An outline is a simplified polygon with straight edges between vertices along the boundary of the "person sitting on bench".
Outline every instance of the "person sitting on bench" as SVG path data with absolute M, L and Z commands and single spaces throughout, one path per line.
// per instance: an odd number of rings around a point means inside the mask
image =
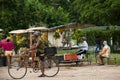
M 97 64 L 101 65 L 104 65 L 103 58 L 105 58 L 109 57 L 110 53 L 110 48 L 107 43 L 107 41 L 103 41 L 103 44 L 104 46 L 101 52 L 100 51 L 96 57 L 99 63 Z
M 88 51 L 88 44 L 86 40 L 86 37 L 82 37 L 83 42 L 84 43 L 80 44 L 80 49 L 77 53 L 78 57 L 78 59 L 83 59 L 83 54 L 86 54 Z

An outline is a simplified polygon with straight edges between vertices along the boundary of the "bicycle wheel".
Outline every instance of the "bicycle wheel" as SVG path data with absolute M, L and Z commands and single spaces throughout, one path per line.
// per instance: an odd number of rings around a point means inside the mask
M 34 66 L 33 67 L 33 72 L 36 73 L 40 70 L 40 66 L 39 68 L 40 64 L 39 63 L 41 62 L 37 61 L 36 61 Z
M 26 75 L 27 71 L 27 67 L 24 61 L 20 60 L 13 60 L 11 64 L 8 68 L 8 72 L 10 76 L 14 79 L 21 79 Z
M 52 77 L 56 75 L 57 75 L 57 74 L 59 71 L 59 61 L 55 58 L 50 58 L 52 59 L 47 58 L 47 60 L 46 58 L 44 62 L 45 66 L 45 72 L 44 72 L 47 77 Z

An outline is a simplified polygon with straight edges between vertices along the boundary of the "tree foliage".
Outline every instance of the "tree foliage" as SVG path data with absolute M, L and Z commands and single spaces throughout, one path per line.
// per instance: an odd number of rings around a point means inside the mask
M 80 29 L 78 29 L 74 30 L 75 31 L 71 34 L 71 38 L 74 40 L 76 40 L 77 44 L 77 45 L 82 42 L 82 37 L 84 36 L 84 32 Z
M 74 11 L 71 11 L 72 19 L 76 19 L 74 20 L 81 23 L 89 23 L 99 25 L 120 25 L 120 20 L 118 16 L 120 16 L 120 9 L 119 11 L 120 7 L 120 0 L 75 0 L 72 4 L 71 9 Z
M 2 28 L 6 31 L 9 31 L 14 29 L 18 29 L 25 28 L 25 29 L 29 27 L 29 25 L 43 26 L 52 27 L 73 22 L 84 23 L 84 24 L 88 23 L 98 25 L 120 25 L 120 20 L 119 15 L 120 17 L 120 0 L 0 0 L 0 28 Z
M 111 29 L 110 27 L 103 30 L 101 29 L 96 30 L 98 29 L 90 30 L 82 30 L 85 32 L 87 39 L 88 44 L 91 45 L 95 45 L 95 43 L 96 45 L 95 40 L 98 35 L 102 43 L 105 39 L 111 47 L 112 52 L 113 51 L 117 50 L 120 46 L 120 37 L 119 39 L 120 33 L 120 28 L 118 28 L 119 26 L 115 28 L 115 26 L 111 26 Z
M 44 25 L 48 27 L 51 27 L 59 25 L 68 23 L 69 21 L 68 12 L 65 12 L 63 8 L 61 7 L 55 8 L 52 6 L 50 6 L 43 4 L 38 0 L 0 0 L 0 28 L 2 28 L 6 31 L 8 32 L 9 31 L 15 29 L 25 29 L 29 27 L 29 25 L 44 26 Z

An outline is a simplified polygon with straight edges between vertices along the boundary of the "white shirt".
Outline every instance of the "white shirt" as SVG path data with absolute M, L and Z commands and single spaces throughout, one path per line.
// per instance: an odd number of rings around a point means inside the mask
M 84 50 L 88 50 L 88 43 L 85 41 L 84 40 L 82 44 L 80 44 L 80 49 Z

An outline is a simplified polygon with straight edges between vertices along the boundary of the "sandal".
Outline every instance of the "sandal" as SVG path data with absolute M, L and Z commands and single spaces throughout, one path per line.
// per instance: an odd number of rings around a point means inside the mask
M 40 75 L 40 76 L 37 77 L 45 77 L 45 75 L 43 74 Z
M 100 64 L 99 62 L 98 66 L 103 66 L 105 64 Z

